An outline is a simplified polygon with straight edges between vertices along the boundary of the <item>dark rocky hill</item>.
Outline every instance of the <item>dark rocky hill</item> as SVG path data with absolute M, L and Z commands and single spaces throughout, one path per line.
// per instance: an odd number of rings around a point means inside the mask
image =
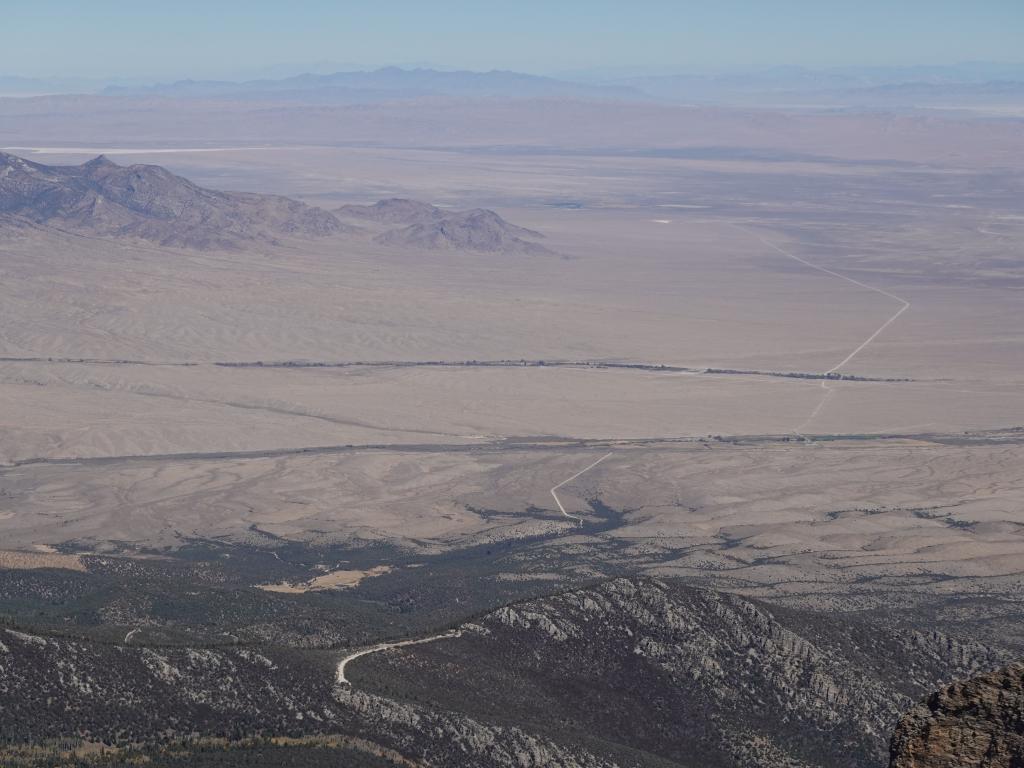
M 387 227 L 374 238 L 382 244 L 425 250 L 463 250 L 487 253 L 550 255 L 552 251 L 535 241 L 544 237 L 541 233 L 511 224 L 493 211 L 485 209 L 453 211 L 413 200 L 396 198 L 384 200 L 369 206 L 349 205 L 336 210 L 340 216 L 360 222 L 370 222 Z
M 890 768 L 1019 768 L 1024 765 L 1024 663 L 1015 663 L 998 671 L 952 684 L 936 692 L 901 718 L 892 739 Z
M 0 152 L 0 223 L 30 223 L 98 236 L 134 237 L 164 245 L 200 249 L 237 248 L 251 242 L 275 242 L 282 236 L 316 237 L 350 230 L 331 213 L 284 197 L 210 190 L 198 186 L 156 165 L 119 166 L 102 155 L 80 166 L 47 166 Z
M 385 244 L 424 249 L 440 249 L 465 250 L 490 253 L 548 255 L 552 253 L 547 247 L 526 238 L 540 237 L 540 233 L 510 224 L 492 211 L 481 209 L 449 214 L 435 220 L 415 224 L 379 235 L 377 241 Z
M 403 227 L 435 221 L 444 218 L 445 212 L 442 208 L 418 201 L 404 198 L 390 198 L 381 200 L 371 205 L 346 205 L 335 210 L 338 215 L 360 221 Z

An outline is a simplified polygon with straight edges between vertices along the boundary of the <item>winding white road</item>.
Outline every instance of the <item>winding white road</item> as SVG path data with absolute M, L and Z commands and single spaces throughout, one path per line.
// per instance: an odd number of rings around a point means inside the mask
M 811 268 L 824 273 L 851 283 L 860 287 L 877 293 L 899 302 L 902 306 L 863 342 L 840 362 L 825 372 L 827 374 L 836 372 L 848 363 L 874 340 L 901 315 L 912 306 L 910 302 L 890 292 L 863 282 L 813 263 L 784 249 L 763 237 L 759 237 L 760 241 L 783 255 L 795 260 Z
M 569 519 L 577 521 L 581 526 L 584 522 L 582 517 L 568 513 L 564 507 L 557 494 L 558 489 L 592 469 L 611 456 L 613 452 L 609 452 L 586 467 L 570 477 L 551 488 L 550 492 L 563 516 Z
M 413 640 L 400 641 L 392 643 L 383 643 L 351 653 L 339 662 L 336 669 L 336 682 L 340 684 L 351 685 L 350 681 L 346 678 L 345 673 L 346 666 L 352 661 L 361 657 L 395 648 L 423 644 L 444 639 L 456 638 L 462 636 L 462 630 L 454 630 L 425 638 Z

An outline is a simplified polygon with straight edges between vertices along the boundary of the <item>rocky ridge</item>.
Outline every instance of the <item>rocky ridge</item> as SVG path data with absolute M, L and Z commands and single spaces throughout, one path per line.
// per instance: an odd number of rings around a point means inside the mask
M 380 244 L 413 250 L 457 250 L 486 253 L 544 255 L 552 252 L 536 241 L 543 237 L 539 232 L 512 225 L 490 209 L 451 211 L 413 200 L 389 199 L 368 206 L 348 205 L 331 212 L 282 196 L 210 190 L 155 165 L 122 166 L 101 155 L 79 166 L 48 166 L 0 152 L 0 227 L 34 226 L 54 229 L 75 235 L 134 238 L 165 246 L 204 250 L 235 250 L 258 243 L 277 245 L 286 237 L 315 238 L 340 234 L 370 235 Z
M 778 611 L 731 594 L 689 588 L 648 578 L 623 579 L 502 608 L 465 627 L 461 638 L 402 649 L 361 660 L 348 674 L 381 694 L 428 702 L 437 707 L 469 713 L 486 722 L 513 723 L 530 732 L 568 740 L 621 763 L 620 754 L 643 754 L 641 764 L 741 768 L 812 766 L 859 768 L 884 764 L 889 733 L 902 710 L 937 683 L 1006 663 L 1007 654 L 980 644 L 960 641 L 939 633 L 893 630 L 853 617 Z
M 285 197 L 209 190 L 156 165 L 118 165 L 103 155 L 78 166 L 48 166 L 0 152 L 0 223 L 40 225 L 92 236 L 133 237 L 161 245 L 202 250 L 237 249 L 252 242 L 275 243 L 285 236 L 316 237 L 354 231 L 331 213 Z

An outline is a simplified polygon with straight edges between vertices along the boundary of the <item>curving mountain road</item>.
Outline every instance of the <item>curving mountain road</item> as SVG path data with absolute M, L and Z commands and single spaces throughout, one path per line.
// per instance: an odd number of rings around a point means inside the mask
M 423 644 L 440 640 L 458 637 L 462 636 L 462 630 L 451 630 L 451 631 L 425 638 L 387 643 L 383 643 L 353 652 L 339 661 L 336 670 L 336 682 L 340 684 L 351 685 L 351 681 L 346 678 L 345 669 L 350 662 L 358 658 L 375 653 L 382 652 L 394 648 Z

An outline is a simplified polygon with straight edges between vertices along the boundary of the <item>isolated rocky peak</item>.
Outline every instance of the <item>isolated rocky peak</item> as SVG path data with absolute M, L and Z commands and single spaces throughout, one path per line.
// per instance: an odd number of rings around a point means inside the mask
M 115 169 L 120 167 L 105 155 L 102 154 L 83 164 L 81 167 L 91 174 L 97 174 L 106 170 Z

